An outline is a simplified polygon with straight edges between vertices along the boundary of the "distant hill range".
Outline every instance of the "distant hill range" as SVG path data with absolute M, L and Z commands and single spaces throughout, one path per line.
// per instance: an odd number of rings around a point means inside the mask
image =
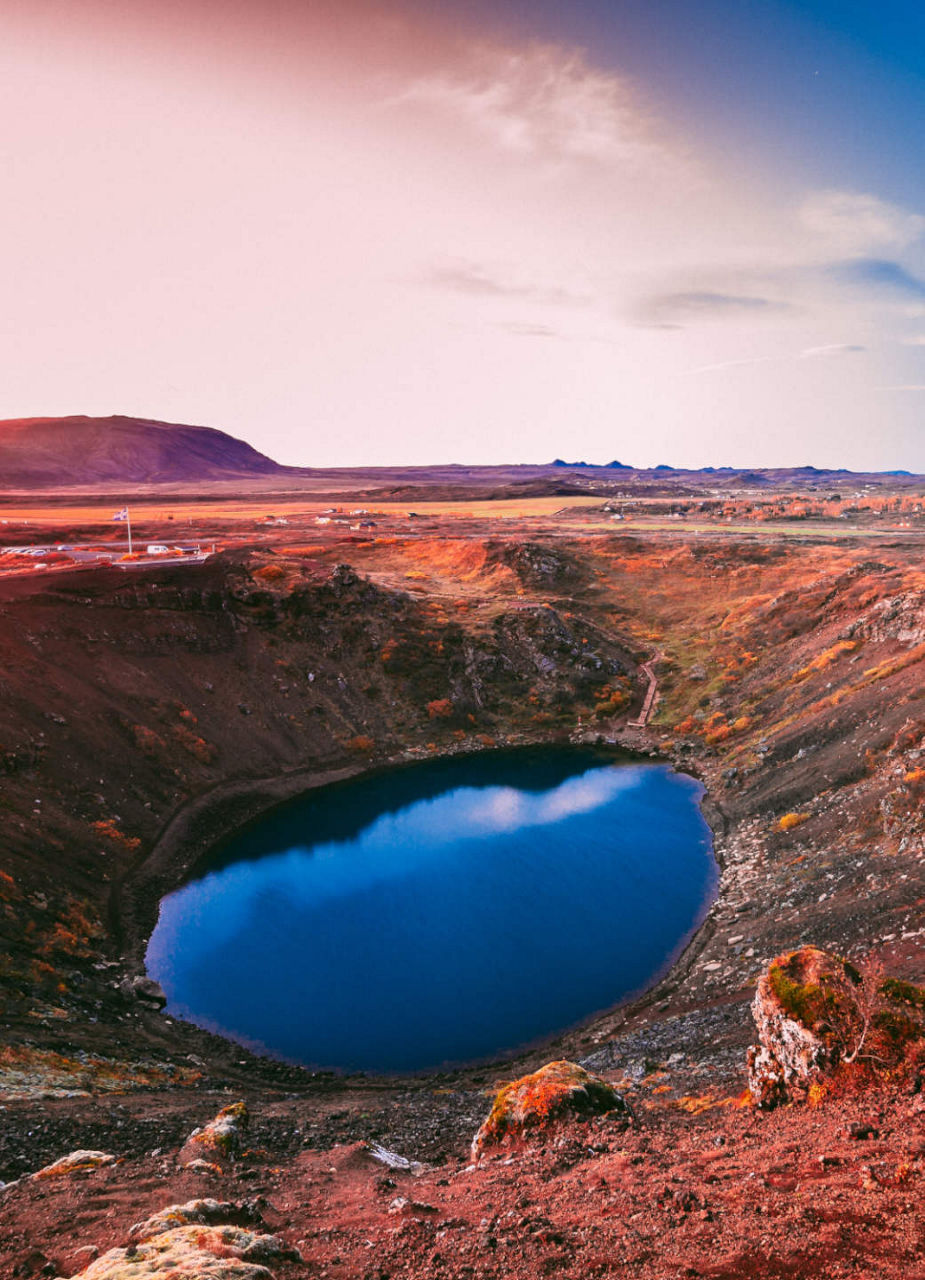
M 450 463 L 422 466 L 322 468 L 284 466 L 222 430 L 126 416 L 95 417 L 79 416 L 0 420 L 0 492 L 63 490 L 121 493 L 158 485 L 191 493 L 239 491 L 268 494 L 282 488 L 336 496 L 350 490 L 355 496 L 411 503 L 443 499 L 500 499 L 530 496 L 610 496 L 625 491 L 647 498 L 760 490 L 852 490 L 860 486 L 920 489 L 923 479 L 904 472 L 862 473 L 806 467 L 739 470 L 731 467 L 677 468 L 664 463 L 640 470 L 615 460 L 604 465 L 558 458 L 545 464 L 469 465 Z
M 123 484 L 178 483 L 279 475 L 290 471 L 246 443 L 220 430 L 199 426 L 170 424 L 148 419 L 120 416 L 98 418 L 79 415 L 67 417 L 0 420 L 0 489 L 42 489 L 69 486 L 95 486 L 109 482 Z

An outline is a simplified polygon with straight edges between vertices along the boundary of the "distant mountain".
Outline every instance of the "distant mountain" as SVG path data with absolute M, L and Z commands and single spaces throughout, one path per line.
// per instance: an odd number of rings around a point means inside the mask
M 595 464 L 584 461 L 568 462 L 560 458 L 555 458 L 549 466 L 559 468 L 589 468 L 608 469 L 633 470 L 633 468 L 616 460 L 610 462 L 605 464 Z
M 170 483 L 282 474 L 289 470 L 240 440 L 217 429 L 122 416 L 98 418 L 81 416 L 0 420 L 0 489 L 46 488 L 77 485 Z

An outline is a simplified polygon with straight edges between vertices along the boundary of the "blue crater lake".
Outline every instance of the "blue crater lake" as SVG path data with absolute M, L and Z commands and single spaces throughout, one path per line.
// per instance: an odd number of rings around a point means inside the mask
M 555 1034 L 647 987 L 670 966 L 702 919 L 717 888 L 711 833 L 699 810 L 703 786 L 665 765 L 614 763 L 585 749 L 485 753 L 402 768 L 311 791 L 273 810 L 220 847 L 186 884 L 163 899 L 147 953 L 147 971 L 163 985 L 171 1013 L 274 1056 L 321 1068 L 394 1072 L 428 1070 L 500 1056 Z

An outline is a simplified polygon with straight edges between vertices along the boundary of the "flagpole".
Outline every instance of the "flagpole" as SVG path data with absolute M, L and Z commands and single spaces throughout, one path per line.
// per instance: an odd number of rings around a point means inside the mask
M 130 519 L 129 510 L 126 506 L 126 516 L 128 539 L 128 554 L 132 556 L 132 543 L 131 524 Z

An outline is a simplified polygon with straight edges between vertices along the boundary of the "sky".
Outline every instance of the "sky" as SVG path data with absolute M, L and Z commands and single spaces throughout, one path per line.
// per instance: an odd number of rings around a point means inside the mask
M 636 466 L 821 466 L 925 471 L 925 182 L 920 125 L 925 116 L 925 6 L 884 0 L 337 0 L 0 0 L 0 418 L 118 413 L 221 427 L 283 462 L 314 466 L 619 460 Z

